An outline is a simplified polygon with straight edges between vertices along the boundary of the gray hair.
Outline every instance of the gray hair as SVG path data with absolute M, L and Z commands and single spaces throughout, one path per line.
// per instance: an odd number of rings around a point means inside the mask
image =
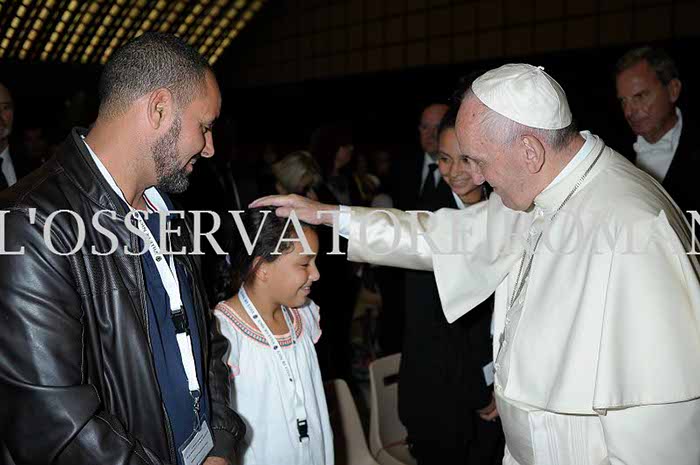
M 272 171 L 277 181 L 288 193 L 305 194 L 311 188 L 319 184 L 322 180 L 320 168 L 309 152 L 305 151 L 295 151 L 290 153 L 272 165 Z
M 486 110 L 480 123 L 480 128 L 483 134 L 496 141 L 507 146 L 510 146 L 523 136 L 528 135 L 533 136 L 550 147 L 555 150 L 563 150 L 578 134 L 578 128 L 574 120 L 564 128 L 553 130 L 534 128 L 516 122 L 494 111 L 482 103 Z M 463 102 L 470 98 L 476 97 L 470 87 L 464 95 Z
M 665 50 L 655 47 L 645 46 L 630 50 L 621 57 L 617 62 L 615 68 L 615 76 L 617 76 L 622 72 L 638 64 L 639 62 L 646 61 L 655 72 L 660 82 L 666 85 L 671 81 L 679 78 L 678 70 L 674 61 L 671 57 Z

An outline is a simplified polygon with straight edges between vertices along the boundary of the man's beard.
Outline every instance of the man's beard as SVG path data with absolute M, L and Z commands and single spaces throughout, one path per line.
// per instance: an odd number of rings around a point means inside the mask
M 177 146 L 181 130 L 181 118 L 177 117 L 168 132 L 154 143 L 151 150 L 156 169 L 157 181 L 157 187 L 168 193 L 181 193 L 185 191 L 189 185 L 188 175 L 185 167 L 180 168 Z

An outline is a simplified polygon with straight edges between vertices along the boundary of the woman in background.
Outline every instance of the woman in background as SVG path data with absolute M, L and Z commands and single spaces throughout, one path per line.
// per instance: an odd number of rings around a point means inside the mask
M 405 336 L 399 387 L 399 414 L 408 431 L 410 451 L 420 465 L 455 463 L 470 465 L 494 465 L 502 462 L 504 441 L 500 423 L 495 417 L 495 406 L 492 395 L 493 378 L 491 333 L 490 329 L 493 301 L 491 297 L 450 325 L 447 321 L 437 297 L 434 304 L 419 314 L 406 314 L 414 321 L 406 328 L 417 328 L 418 332 L 407 332 Z M 467 157 L 460 152 L 455 131 L 456 116 L 459 106 L 457 101 L 446 113 L 439 127 L 438 169 L 453 193 L 456 208 L 463 209 L 487 199 L 487 193 L 485 188 L 474 183 Z
M 278 194 L 296 194 L 306 196 L 314 200 L 319 200 L 315 190 L 322 184 L 322 179 L 319 166 L 308 151 L 294 151 L 272 165 L 272 171 L 275 177 L 275 188 Z
M 349 125 L 337 123 L 322 126 L 316 129 L 312 135 L 309 150 L 314 159 L 318 162 L 323 180 L 323 184 L 326 189 L 321 195 L 320 201 L 327 202 L 333 201 L 337 204 L 352 205 L 359 205 L 363 202 L 361 196 L 352 178 L 352 162 L 354 149 L 352 131 Z

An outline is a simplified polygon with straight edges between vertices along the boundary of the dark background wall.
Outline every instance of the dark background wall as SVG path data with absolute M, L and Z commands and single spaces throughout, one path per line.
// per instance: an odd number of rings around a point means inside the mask
M 416 126 L 421 108 L 430 101 L 446 101 L 461 76 L 513 60 L 541 65 L 564 86 L 580 127 L 600 134 L 613 146 L 628 150 L 628 130 L 617 105 L 611 71 L 616 58 L 629 48 L 646 42 L 665 46 L 678 62 L 683 83 L 681 108 L 690 112 L 700 104 L 700 73 L 695 65 L 699 41 L 700 2 L 681 0 L 504 0 L 475 1 L 453 0 L 269 0 L 232 44 L 215 67 L 224 98 L 222 117 L 214 136 L 225 146 L 236 145 L 239 157 L 258 158 L 266 148 L 281 153 L 306 145 L 314 128 L 326 121 L 345 120 L 354 122 L 359 149 L 386 147 L 399 155 L 416 143 Z M 96 113 L 99 66 L 12 63 L 1 62 L 0 79 L 9 86 L 16 98 L 16 125 L 48 125 L 60 137 L 73 125 L 89 125 Z
M 268 141 L 279 144 L 285 150 L 304 145 L 313 129 L 324 121 L 344 119 L 354 121 L 359 142 L 371 145 L 382 144 L 401 150 L 417 140 L 417 124 L 421 109 L 427 102 L 446 101 L 455 88 L 461 76 L 482 69 L 498 66 L 507 60 L 495 59 L 466 64 L 433 66 L 428 68 L 364 74 L 355 76 L 239 89 L 225 89 L 225 113 L 236 121 L 237 137 L 241 142 Z M 615 61 L 628 47 L 613 47 L 604 49 L 554 52 L 513 59 L 544 66 L 547 72 L 556 78 L 567 92 L 569 101 L 580 128 L 590 130 L 601 135 L 613 145 L 627 143 L 629 132 L 617 102 L 612 72 Z M 658 43 L 667 48 L 678 61 L 684 86 L 680 106 L 687 111 L 699 108 L 700 74 L 695 64 L 695 52 L 700 44 L 696 38 Z
M 639 42 L 675 39 L 699 36 L 697 22 L 700 17 L 700 7 L 695 0 L 277 0 L 268 2 L 223 56 L 217 66 L 231 72 L 227 86 L 247 87 L 383 71 L 528 56 L 564 50 L 597 49 Z
M 430 101 L 445 101 L 462 75 L 516 60 L 541 65 L 564 86 L 580 126 L 598 133 L 615 145 L 628 146 L 628 131 L 616 101 L 612 71 L 616 58 L 633 46 L 648 43 L 664 46 L 678 61 L 684 84 L 682 107 L 697 107 L 700 78 L 695 63 L 699 39 L 700 1 L 647 0 L 280 0 L 268 3 L 215 66 L 225 94 L 226 113 L 234 117 L 239 141 L 267 140 L 278 144 L 281 151 L 306 144 L 314 127 L 327 120 L 348 119 L 355 123 L 360 144 L 383 144 L 400 152 L 416 141 L 416 125 L 421 108 Z

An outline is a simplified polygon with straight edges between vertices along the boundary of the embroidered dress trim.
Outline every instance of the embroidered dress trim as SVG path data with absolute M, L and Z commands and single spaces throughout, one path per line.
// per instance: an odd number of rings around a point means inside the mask
M 224 302 L 220 302 L 215 309 L 221 311 L 224 316 L 244 335 L 265 346 L 269 346 L 266 339 L 263 334 L 256 329 L 247 324 L 233 309 Z M 297 339 L 301 338 L 303 328 L 300 317 L 299 310 L 291 307 L 290 312 L 293 326 L 296 333 Z M 287 347 L 292 345 L 292 341 L 291 334 L 288 332 L 282 335 L 274 335 L 281 347 Z

